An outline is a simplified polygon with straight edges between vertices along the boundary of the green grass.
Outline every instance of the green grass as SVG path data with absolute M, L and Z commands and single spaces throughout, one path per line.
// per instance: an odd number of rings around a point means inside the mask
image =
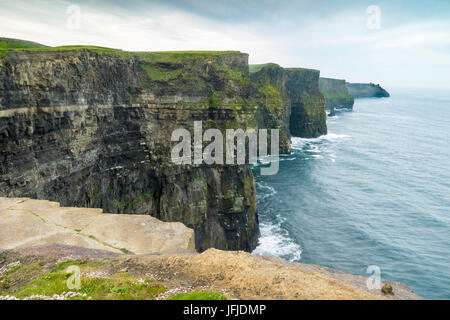
M 11 268 L 8 272 L 7 278 L 0 279 L 0 296 L 11 296 L 21 299 L 37 296 L 52 297 L 56 295 L 64 295 L 64 293 L 73 292 L 79 295 L 65 296 L 69 300 L 153 300 L 167 292 L 167 288 L 160 282 L 149 277 L 145 278 L 125 272 L 107 274 L 98 272 L 105 271 L 104 266 L 100 261 L 82 260 L 68 260 L 55 265 L 51 270 L 44 262 L 40 261 L 29 264 L 24 264 L 17 268 Z M 217 291 L 199 290 L 186 293 L 181 293 L 170 296 L 168 300 L 228 300 L 225 295 Z M 81 272 L 79 289 L 70 289 L 67 283 L 74 284 L 73 273 L 68 272 L 69 266 L 78 266 Z
M 154 299 L 160 294 L 166 292 L 166 288 L 160 283 L 156 281 L 147 279 L 143 282 L 138 281 L 138 277 L 125 273 L 117 273 L 105 278 L 92 278 L 83 276 L 83 271 L 91 272 L 98 269 L 98 263 L 84 260 L 79 261 L 69 260 L 59 264 L 49 272 L 39 276 L 39 271 L 38 264 L 34 265 L 32 269 L 35 274 L 32 278 L 34 279 L 25 283 L 22 287 L 10 291 L 4 292 L 0 286 L 0 295 L 11 295 L 21 299 L 35 295 L 51 297 L 54 295 L 60 295 L 68 291 L 77 292 L 81 295 L 85 294 L 87 296 L 76 296 L 68 299 L 73 300 L 84 300 L 90 298 L 94 300 L 150 300 Z M 76 265 L 80 267 L 82 274 L 80 279 L 81 283 L 79 290 L 67 288 L 67 280 L 73 275 L 66 272 L 68 267 L 72 265 Z M 21 269 L 15 269 L 12 273 L 19 279 L 21 274 Z M 8 285 L 7 289 L 11 288 Z M 23 267 L 27 270 L 29 268 Z
M 141 62 L 140 66 L 146 73 L 150 81 L 168 81 L 176 78 L 181 74 L 183 70 L 181 69 L 172 70 L 172 71 L 159 67 L 142 63 Z
M 169 297 L 168 300 L 228 300 L 228 298 L 224 295 L 218 292 L 214 291 L 193 291 L 195 292 L 183 293 L 179 294 Z
M 8 51 L 13 50 L 36 51 L 71 51 L 88 50 L 93 52 L 109 54 L 113 54 L 120 57 L 127 57 L 136 56 L 147 61 L 156 61 L 162 58 L 166 60 L 168 59 L 193 58 L 218 56 L 234 54 L 239 54 L 239 51 L 170 51 L 148 52 L 134 52 L 111 48 L 98 46 L 82 45 L 72 45 L 52 47 L 48 47 L 35 43 L 20 40 L 0 38 L 0 56 L 6 55 Z
M 249 71 L 250 73 L 254 73 L 259 71 L 263 69 L 265 67 L 274 66 L 278 67 L 280 66 L 274 63 L 267 63 L 265 64 L 250 64 L 249 67 Z
M 87 260 L 66 260 L 66 261 L 59 263 L 56 267 L 52 269 L 52 272 L 57 272 L 65 270 L 68 267 L 72 265 L 82 266 L 87 264 Z

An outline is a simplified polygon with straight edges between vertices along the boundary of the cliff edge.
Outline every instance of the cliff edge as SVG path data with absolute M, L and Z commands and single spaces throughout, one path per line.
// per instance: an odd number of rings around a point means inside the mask
M 327 134 L 325 102 L 323 96 L 319 90 L 319 76 L 320 72 L 317 70 L 298 68 L 283 68 L 276 64 L 272 63 L 260 65 L 250 65 L 250 74 L 252 85 L 251 96 L 255 99 L 258 106 L 257 117 L 259 127 L 266 128 L 276 128 L 280 129 L 280 153 L 290 153 L 290 137 L 294 136 L 306 138 L 312 138 Z
M 351 95 L 356 98 L 363 98 L 378 97 L 376 98 L 385 97 L 389 97 L 390 95 L 387 91 L 378 84 L 370 83 L 348 83 L 347 81 L 346 85 Z
M 320 90 L 323 94 L 325 98 L 326 107 L 331 110 L 333 109 L 353 109 L 354 101 L 354 97 L 350 94 L 346 84 L 345 80 L 326 78 L 320 78 L 319 82 Z

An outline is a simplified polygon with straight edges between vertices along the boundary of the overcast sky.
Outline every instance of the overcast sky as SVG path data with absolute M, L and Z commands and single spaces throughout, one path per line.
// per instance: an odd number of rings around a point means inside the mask
M 450 1 L 383 1 L 259 0 L 208 0 L 123 1 L 115 0 L 80 1 L 0 0 L 0 36 L 31 40 L 52 46 L 75 44 L 99 45 L 127 50 L 237 50 L 250 53 L 250 63 L 274 62 L 286 67 L 305 67 L 319 69 L 322 76 L 346 79 L 351 82 L 375 82 L 387 87 L 399 87 L 450 88 Z M 78 25 L 78 7 L 80 12 Z

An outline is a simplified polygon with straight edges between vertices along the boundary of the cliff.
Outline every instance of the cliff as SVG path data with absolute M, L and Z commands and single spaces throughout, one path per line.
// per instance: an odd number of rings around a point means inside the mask
M 325 98 L 326 108 L 332 110 L 333 108 L 338 109 L 353 109 L 354 97 L 350 94 L 348 89 L 346 86 L 345 80 L 334 79 L 328 78 L 320 78 L 319 83 L 320 90 L 323 94 Z
M 253 174 L 249 165 L 174 165 L 170 159 L 171 149 L 177 142 L 170 142 L 173 129 L 183 127 L 193 132 L 193 120 L 204 121 L 204 127 L 224 128 L 255 126 L 255 107 L 247 103 L 250 92 L 250 81 L 248 69 L 248 55 L 240 52 L 149 52 L 135 53 L 99 47 L 76 47 L 11 49 L 10 41 L 0 51 L 0 196 L 42 199 L 60 202 L 64 206 L 99 208 L 112 213 L 148 214 L 161 220 L 182 222 L 195 231 L 195 245 L 199 252 L 211 247 L 222 249 L 251 251 L 257 244 L 259 232 Z
M 380 97 L 389 97 L 390 95 L 389 93 L 378 84 L 368 83 L 346 83 L 346 85 L 351 95 L 355 98 L 359 98 Z
M 276 64 L 270 63 L 262 65 L 250 65 L 250 74 L 252 85 L 251 96 L 255 99 L 258 106 L 257 119 L 259 127 L 264 128 L 276 128 L 280 129 L 280 152 L 285 153 L 290 153 L 290 136 L 294 136 L 308 138 L 318 137 L 327 133 L 325 104 L 323 95 L 319 91 L 319 70 L 296 68 L 283 68 Z
M 367 278 L 348 274 L 320 266 L 288 262 L 276 257 L 254 256 L 244 252 L 231 252 L 209 249 L 201 254 L 188 252 L 171 252 L 160 254 L 146 255 L 114 254 L 109 252 L 62 245 L 55 245 L 0 251 L 0 300 L 11 299 L 116 300 L 162 300 L 178 298 L 184 300 L 214 300 L 223 299 L 262 300 L 275 299 L 279 300 L 368 299 L 387 299 L 391 300 L 408 299 L 421 299 L 411 289 L 399 283 L 383 280 L 382 285 L 392 288 L 392 293 L 384 293 L 379 289 L 367 290 Z M 72 289 L 68 295 L 67 280 L 70 275 L 69 267 L 77 266 L 80 271 L 80 290 Z

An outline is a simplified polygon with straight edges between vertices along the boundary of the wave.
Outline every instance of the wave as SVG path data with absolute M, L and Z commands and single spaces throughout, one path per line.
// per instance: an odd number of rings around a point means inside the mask
M 251 253 L 257 255 L 265 255 L 282 257 L 288 260 L 293 261 L 298 261 L 301 259 L 301 255 L 302 251 L 300 245 L 290 238 L 288 232 L 282 228 L 280 223 L 276 224 L 271 224 L 261 223 L 260 225 L 261 235 L 258 247 Z
M 326 141 L 331 142 L 333 142 L 350 138 L 350 136 L 349 135 L 341 134 L 336 134 L 330 133 L 326 135 L 325 135 L 315 138 L 306 138 L 292 137 L 291 140 L 291 148 L 294 149 L 299 150 L 303 150 L 304 145 L 311 145 L 311 143 L 318 143 Z

